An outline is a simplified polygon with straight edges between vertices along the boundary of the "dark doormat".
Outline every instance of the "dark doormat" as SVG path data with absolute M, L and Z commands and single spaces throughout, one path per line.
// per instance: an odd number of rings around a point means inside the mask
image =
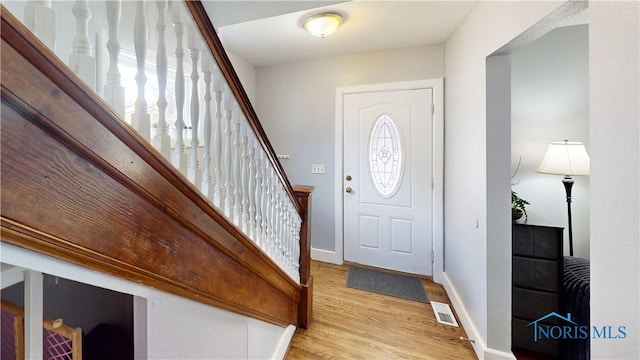
M 425 289 L 420 278 L 415 276 L 404 275 L 354 266 L 349 266 L 347 282 L 347 287 L 363 290 L 386 295 L 427 303 L 429 302 Z

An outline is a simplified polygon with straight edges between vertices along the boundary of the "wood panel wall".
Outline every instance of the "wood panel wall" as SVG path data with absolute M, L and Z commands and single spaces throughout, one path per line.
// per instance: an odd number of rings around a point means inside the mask
M 297 324 L 301 287 L 290 278 L 204 198 L 194 186 L 108 107 L 7 11 L 2 7 L 1 84 L 1 232 L 2 241 L 214 306 L 281 325 Z

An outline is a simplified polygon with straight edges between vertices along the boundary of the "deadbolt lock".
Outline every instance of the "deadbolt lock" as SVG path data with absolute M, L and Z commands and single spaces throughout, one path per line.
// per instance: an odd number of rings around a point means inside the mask
M 347 181 L 351 181 L 352 179 L 351 175 L 347 175 L 346 178 Z

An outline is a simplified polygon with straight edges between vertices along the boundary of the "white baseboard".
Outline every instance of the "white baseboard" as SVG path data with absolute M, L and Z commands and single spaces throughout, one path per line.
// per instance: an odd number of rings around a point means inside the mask
M 272 357 L 274 359 L 283 360 L 286 355 L 296 330 L 296 326 L 290 324 L 285 330 Z
M 445 272 L 442 276 L 444 280 L 442 284 L 466 333 L 468 338 L 474 340 L 471 344 L 479 360 L 500 359 L 516 360 L 515 356 L 509 352 L 505 352 L 487 348 L 474 323 L 466 309 L 458 293 Z
M 480 360 L 484 359 L 484 355 L 486 348 L 486 346 L 483 341 L 461 300 L 457 292 L 451 282 L 446 272 L 443 275 L 443 283 L 442 283 L 455 311 L 466 333 L 468 338 L 474 340 L 471 344 L 476 354 Z
M 340 265 L 343 263 L 343 259 L 339 258 L 338 254 L 334 251 L 331 251 L 322 249 L 311 248 L 311 258 L 314 260 Z
M 512 360 L 517 360 L 513 353 L 509 352 L 504 352 L 488 348 L 485 350 L 485 354 L 484 359 L 487 360 L 501 360 L 505 359 Z

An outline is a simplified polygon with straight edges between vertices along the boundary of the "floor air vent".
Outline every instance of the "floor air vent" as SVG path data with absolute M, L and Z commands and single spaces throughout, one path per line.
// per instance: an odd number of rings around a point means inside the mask
M 449 305 L 448 304 L 431 301 L 431 304 L 435 315 L 438 322 L 444 324 L 457 327 L 459 326 L 455 318 Z

